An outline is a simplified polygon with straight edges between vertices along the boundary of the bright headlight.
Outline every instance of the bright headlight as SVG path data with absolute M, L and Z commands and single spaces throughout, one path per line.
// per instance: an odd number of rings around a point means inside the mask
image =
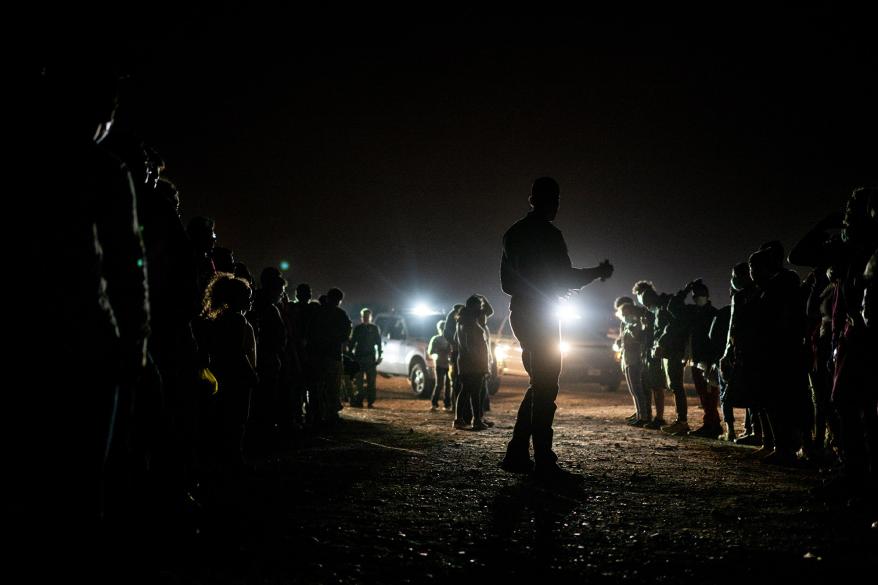
M 559 346 L 559 350 L 563 358 L 565 356 L 570 353 L 571 347 L 571 345 L 567 342 L 562 341 Z
M 503 344 L 499 344 L 495 346 L 494 351 L 495 357 L 497 361 L 505 361 L 508 355 L 510 348 L 508 345 Z
M 568 322 L 581 319 L 581 315 L 572 305 L 567 302 L 560 302 L 556 311 L 556 317 L 562 322 Z
M 428 316 L 436 313 L 425 304 L 421 303 L 416 305 L 411 311 L 413 315 L 418 316 Z

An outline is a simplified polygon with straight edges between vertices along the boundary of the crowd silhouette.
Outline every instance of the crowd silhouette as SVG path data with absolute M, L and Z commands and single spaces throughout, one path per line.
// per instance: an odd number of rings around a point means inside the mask
M 875 475 L 878 463 L 878 384 L 869 363 L 878 355 L 874 314 L 874 276 L 878 238 L 878 190 L 857 187 L 849 196 L 844 210 L 824 218 L 792 248 L 786 261 L 808 272 L 804 279 L 785 265 L 784 249 L 778 241 L 766 242 L 730 271 L 731 305 L 718 309 L 710 304 L 708 287 L 696 279 L 674 294 L 657 293 L 652 282 L 640 281 L 633 286 L 634 297 L 619 297 L 614 305 L 621 324 L 618 345 L 622 352 L 622 365 L 635 407 L 628 424 L 669 433 L 712 438 L 759 447 L 752 455 L 767 463 L 788 466 L 811 466 L 835 474 L 822 491 L 824 495 L 843 497 L 875 514 Z M 683 371 L 688 363 L 703 414 L 702 425 L 692 431 L 688 423 Z M 674 393 L 676 421 L 668 423 L 664 418 L 664 390 Z M 737 436 L 733 409 L 746 409 L 743 435 Z

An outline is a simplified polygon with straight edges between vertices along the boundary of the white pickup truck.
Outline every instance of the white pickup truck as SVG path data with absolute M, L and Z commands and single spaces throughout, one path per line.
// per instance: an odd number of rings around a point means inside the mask
M 436 377 L 434 360 L 426 353 L 428 342 L 437 332 L 436 324 L 445 317 L 440 313 L 427 313 L 392 312 L 377 314 L 374 321 L 380 329 L 383 342 L 383 358 L 377 369 L 378 373 L 388 376 L 408 376 L 412 390 L 418 397 L 429 398 L 435 385 Z

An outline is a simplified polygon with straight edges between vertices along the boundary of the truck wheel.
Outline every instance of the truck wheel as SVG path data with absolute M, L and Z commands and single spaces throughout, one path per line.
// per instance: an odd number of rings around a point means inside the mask
M 417 397 L 422 398 L 430 398 L 435 382 L 429 374 L 425 365 L 420 359 L 413 361 L 410 367 L 409 378 L 412 390 Z

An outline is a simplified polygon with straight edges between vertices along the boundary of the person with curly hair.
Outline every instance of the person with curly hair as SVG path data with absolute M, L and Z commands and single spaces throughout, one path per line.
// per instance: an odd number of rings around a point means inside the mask
M 258 380 L 256 372 L 256 341 L 253 328 L 244 316 L 251 306 L 252 291 L 246 281 L 231 274 L 221 272 L 214 276 L 204 293 L 202 315 L 205 320 L 203 340 L 210 360 L 210 367 L 218 381 L 218 392 L 207 408 L 207 427 L 205 435 L 209 460 L 223 467 L 241 466 L 243 462 L 242 443 L 245 425 L 249 415 L 250 395 Z

